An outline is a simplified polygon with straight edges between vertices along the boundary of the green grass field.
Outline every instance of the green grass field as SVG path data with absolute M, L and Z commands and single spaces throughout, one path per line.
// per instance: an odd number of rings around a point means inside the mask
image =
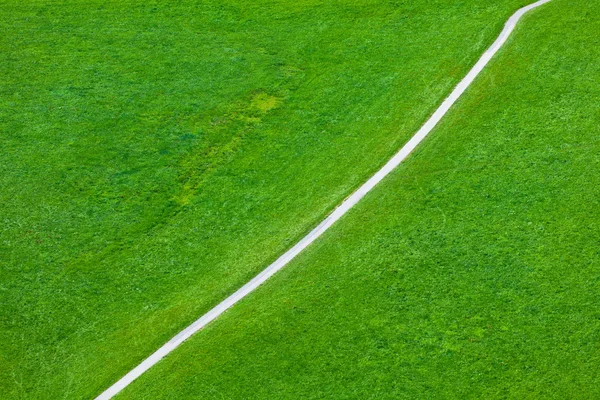
M 479 1 L 284 1 L 66 2 L 0 0 L 0 220 L 0 392 L 2 398 L 90 398 L 103 390 L 186 325 L 232 292 L 296 241 L 398 149 L 435 108 L 494 38 L 509 15 L 529 0 Z M 394 195 L 401 199 L 412 195 L 404 185 Z M 248 312 L 251 301 L 231 316 Z M 304 269 L 295 265 L 284 276 Z
M 556 0 L 527 16 L 503 50 L 422 147 L 371 195 L 319 241 L 268 283 L 131 385 L 119 398 L 408 398 L 600 399 L 600 102 L 600 3 L 577 0 Z

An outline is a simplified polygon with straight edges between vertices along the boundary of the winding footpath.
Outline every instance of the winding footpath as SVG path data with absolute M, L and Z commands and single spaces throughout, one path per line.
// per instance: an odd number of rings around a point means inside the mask
M 402 162 L 433 129 L 479 74 L 505 42 L 513 31 L 520 18 L 529 11 L 552 0 L 541 0 L 520 9 L 509 18 L 498 38 L 484 53 L 475 65 L 434 113 L 411 139 L 374 175 L 339 206 L 315 228 L 294 246 L 250 281 L 175 336 L 165 344 L 96 398 L 96 400 L 107 400 L 113 397 L 193 335 L 253 291 L 259 286 L 285 266 L 301 252 L 318 238 L 365 196 L 370 191 Z

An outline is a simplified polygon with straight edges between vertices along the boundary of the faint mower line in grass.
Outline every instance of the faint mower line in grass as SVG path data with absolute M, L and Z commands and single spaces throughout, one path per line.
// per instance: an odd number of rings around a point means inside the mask
M 374 175 L 350 196 L 316 227 L 289 250 L 247 283 L 231 295 L 179 333 L 96 398 L 96 400 L 104 400 L 111 399 L 136 379 L 198 331 L 217 318 L 227 310 L 249 294 L 285 266 L 301 252 L 318 238 L 365 196 L 370 191 L 402 162 L 423 140 L 430 133 L 452 106 L 465 91 L 506 41 L 523 15 L 533 9 L 547 3 L 552 0 L 540 0 L 518 10 L 509 18 L 497 39 L 484 53 L 474 66 L 452 92 L 413 137 Z

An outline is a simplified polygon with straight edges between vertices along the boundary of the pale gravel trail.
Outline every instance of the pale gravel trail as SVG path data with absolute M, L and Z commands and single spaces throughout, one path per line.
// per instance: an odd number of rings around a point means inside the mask
M 231 295 L 179 333 L 96 398 L 96 400 L 108 400 L 115 396 L 132 382 L 157 363 L 195 333 L 217 318 L 228 309 L 245 297 L 286 265 L 302 251 L 318 238 L 357 203 L 382 180 L 400 164 L 433 129 L 452 106 L 470 85 L 510 36 L 520 18 L 529 11 L 552 0 L 541 0 L 520 9 L 509 18 L 498 38 L 484 53 L 475 65 L 413 137 L 374 175 L 339 206 L 315 228 L 284 254 L 255 277 Z

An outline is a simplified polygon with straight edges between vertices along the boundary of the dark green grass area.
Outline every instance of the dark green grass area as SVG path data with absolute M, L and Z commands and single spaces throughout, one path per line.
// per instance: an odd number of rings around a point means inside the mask
M 60 1 L 0 2 L 0 398 L 89 398 L 103 390 L 186 325 L 217 303 L 282 253 L 377 168 L 415 131 L 497 34 L 509 14 L 529 0 L 481 1 L 211 1 Z
M 317 243 L 268 283 L 127 388 L 120 398 L 427 398 L 591 399 L 600 397 L 600 107 L 600 3 L 580 0 L 555 0 L 524 19 L 509 42 L 422 147 L 388 179 Z

